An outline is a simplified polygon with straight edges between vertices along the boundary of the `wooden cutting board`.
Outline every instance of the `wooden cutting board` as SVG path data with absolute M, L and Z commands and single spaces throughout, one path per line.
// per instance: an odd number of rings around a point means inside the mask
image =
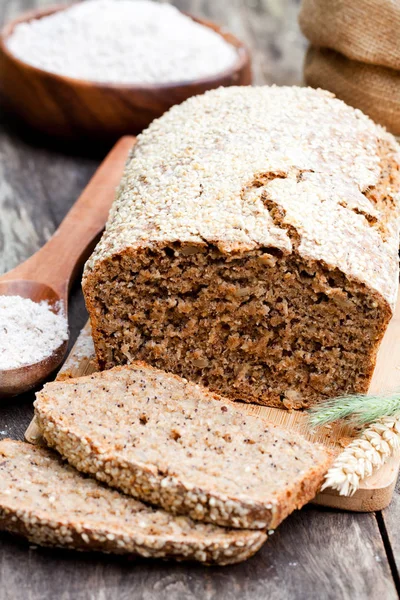
M 400 454 L 390 459 L 377 473 L 363 481 L 359 489 L 352 497 L 343 497 L 331 489 L 324 490 L 314 500 L 314 504 L 346 510 L 365 512 L 381 510 L 390 503 L 396 483 L 400 464 Z M 242 403 L 238 404 L 246 412 L 264 417 L 278 425 L 304 434 L 310 440 L 320 442 L 340 452 L 357 433 L 344 424 L 327 425 L 311 432 L 307 425 L 307 417 L 305 413 Z M 384 337 L 379 353 L 376 368 L 371 382 L 370 393 L 379 393 L 400 388 L 400 300 L 398 300 L 395 314 Z M 82 331 L 68 358 L 57 376 L 57 380 L 88 375 L 97 370 L 97 368 L 89 322 Z M 41 443 L 40 433 L 34 418 L 25 434 L 26 441 L 33 443 Z

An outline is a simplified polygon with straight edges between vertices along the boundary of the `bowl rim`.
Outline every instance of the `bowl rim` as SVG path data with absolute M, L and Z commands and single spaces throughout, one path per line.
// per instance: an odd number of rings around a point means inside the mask
M 30 71 L 39 77 L 51 78 L 57 81 L 62 81 L 73 87 L 94 87 L 106 90 L 141 91 L 153 92 L 160 91 L 176 90 L 189 87 L 213 87 L 227 77 L 230 78 L 247 67 L 251 70 L 251 57 L 247 45 L 223 27 L 211 21 L 184 11 L 180 12 L 200 24 L 213 30 L 235 49 L 237 54 L 237 59 L 233 65 L 211 77 L 207 77 L 176 82 L 137 84 L 93 81 L 85 79 L 75 78 L 45 70 L 25 62 L 13 54 L 9 49 L 6 42 L 7 38 L 11 35 L 17 25 L 46 17 L 79 4 L 81 0 L 63 5 L 57 4 L 24 12 L 4 25 L 0 32 L 0 51 L 12 62 L 16 64 L 21 68 Z

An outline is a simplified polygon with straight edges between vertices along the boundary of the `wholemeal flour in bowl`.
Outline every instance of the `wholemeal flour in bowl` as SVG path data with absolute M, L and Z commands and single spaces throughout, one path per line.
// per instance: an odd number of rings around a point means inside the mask
M 36 303 L 29 299 L 18 296 L 0 296 L 0 371 L 19 368 L 27 365 L 34 364 L 50 356 L 68 337 L 68 323 L 63 311 L 53 312 L 49 303 L 45 302 Z
M 18 25 L 7 41 L 8 49 L 20 60 L 51 73 L 94 82 L 122 84 L 158 84 L 190 81 L 214 76 L 232 67 L 237 59 L 237 53 L 234 47 L 213 30 L 194 21 L 172 6 L 144 0 L 90 0 L 48 16 Z

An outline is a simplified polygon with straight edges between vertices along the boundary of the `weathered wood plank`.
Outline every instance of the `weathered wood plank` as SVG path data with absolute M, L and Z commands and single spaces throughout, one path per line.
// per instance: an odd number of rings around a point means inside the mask
M 383 525 L 385 530 L 383 533 L 387 536 L 387 543 L 390 544 L 391 550 L 390 549 L 391 556 L 389 557 L 393 560 L 392 569 L 396 572 L 397 580 L 400 581 L 400 525 L 400 480 L 399 480 L 390 506 L 382 512 Z
M 98 160 L 68 155 L 35 146 L 22 139 L 13 130 L 3 128 L 0 133 L 0 273 L 7 271 L 31 255 L 48 239 L 62 219 L 98 165 Z
M 109 599 L 130 600 L 238 600 L 288 600 L 363 600 L 379 598 L 390 600 L 397 597 L 376 525 L 367 515 L 359 515 L 356 520 L 351 514 L 307 510 L 292 516 L 276 532 L 258 555 L 246 563 L 227 568 L 207 568 L 191 565 L 145 561 L 130 561 L 114 557 L 88 556 L 53 550 L 28 549 L 27 544 L 16 541 L 8 536 L 2 538 L 0 549 L 0 571 L 3 584 L 0 593 L 1 600 L 23 597 L 32 600 L 52 600 L 56 598 L 79 600 Z M 23 569 L 16 567 L 23 564 Z
M 262 73 L 265 83 L 283 85 L 301 85 L 303 80 L 302 73 L 303 58 L 307 44 L 299 29 L 297 17 L 301 0 L 243 0 L 245 8 L 246 19 L 253 39 L 256 51 L 256 60 Z
M 213 0 L 175 0 L 171 3 L 176 5 L 179 9 L 190 13 L 196 16 L 206 16 L 219 24 L 224 26 L 247 44 L 254 58 L 252 66 L 253 70 L 253 83 L 259 85 L 266 83 L 260 59 L 260 53 L 246 17 L 246 8 L 244 4 L 244 0 L 217 1 Z
M 9 270 L 38 250 L 54 231 L 95 170 L 99 161 L 91 158 L 68 155 L 62 152 L 41 147 L 39 139 L 33 140 L 14 128 L 7 118 L 0 111 L 0 274 Z M 24 430 L 33 414 L 32 403 L 34 396 L 32 392 L 6 402 L 2 402 L 0 421 L 0 437 L 8 436 L 23 439 Z M 71 334 L 70 339 L 71 345 L 76 338 L 87 317 L 79 284 L 72 290 L 69 312 L 69 318 Z M 41 5 L 54 3 L 47 0 L 1 0 L 0 5 L 0 24 L 6 20 L 25 10 Z

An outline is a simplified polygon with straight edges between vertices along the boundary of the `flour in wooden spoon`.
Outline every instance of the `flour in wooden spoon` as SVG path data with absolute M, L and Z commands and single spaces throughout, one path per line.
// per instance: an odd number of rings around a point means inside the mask
M 49 16 L 17 25 L 7 41 L 8 49 L 21 60 L 49 72 L 89 81 L 134 84 L 182 82 L 216 75 L 232 66 L 237 59 L 237 50 L 221 36 L 209 28 L 195 22 L 172 6 L 144 0 L 89 0 Z
M 50 356 L 68 337 L 68 322 L 61 309 L 56 315 L 51 309 L 47 302 L 35 303 L 29 299 L 18 296 L 0 296 L 0 371 L 17 368 L 38 362 Z

